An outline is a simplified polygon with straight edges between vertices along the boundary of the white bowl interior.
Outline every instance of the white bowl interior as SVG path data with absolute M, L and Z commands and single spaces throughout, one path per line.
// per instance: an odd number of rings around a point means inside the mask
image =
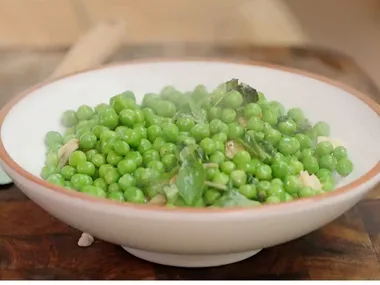
M 11 158 L 27 171 L 38 177 L 44 162 L 45 147 L 43 142 L 45 134 L 50 130 L 64 131 L 60 123 L 61 114 L 68 109 L 74 109 L 83 104 L 94 106 L 103 102 L 108 102 L 110 97 L 126 90 L 132 90 L 139 101 L 146 92 L 159 92 L 165 85 L 174 85 L 178 90 L 185 91 L 192 90 L 197 84 L 204 84 L 210 91 L 222 82 L 233 78 L 237 78 L 251 85 L 264 93 L 268 99 L 280 101 L 286 108 L 301 107 L 310 120 L 314 123 L 321 120 L 328 122 L 331 128 L 331 136 L 344 141 L 355 166 L 354 171 L 350 176 L 340 181 L 340 186 L 353 181 L 368 171 L 380 160 L 380 120 L 378 115 L 366 104 L 346 91 L 315 79 L 293 73 L 265 67 L 227 63 L 213 62 L 159 62 L 157 63 L 139 63 L 114 66 L 73 76 L 57 81 L 35 90 L 13 107 L 5 119 L 1 131 L 4 146 Z

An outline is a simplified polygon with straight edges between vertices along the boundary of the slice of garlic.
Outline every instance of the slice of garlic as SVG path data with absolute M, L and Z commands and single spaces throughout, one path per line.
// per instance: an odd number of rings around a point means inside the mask
M 333 146 L 333 148 L 339 147 L 340 146 L 344 147 L 344 142 L 338 139 L 336 139 L 328 137 L 322 136 L 318 136 L 317 139 L 317 143 L 323 142 L 326 141 L 330 142 Z
M 59 166 L 60 168 L 64 166 L 67 162 L 72 152 L 73 152 L 79 148 L 79 140 L 77 139 L 74 139 L 70 140 L 65 144 L 58 150 L 58 156 L 60 160 L 59 161 Z
M 315 190 L 320 190 L 322 189 L 322 185 L 318 178 L 314 174 L 310 175 L 307 171 L 301 171 L 300 174 L 300 179 L 302 184 L 306 186 L 308 186 L 314 189 Z
M 78 241 L 78 246 L 83 247 L 87 247 L 91 245 L 94 241 L 94 238 L 90 235 L 86 233 L 82 233 L 82 234 L 79 240 Z

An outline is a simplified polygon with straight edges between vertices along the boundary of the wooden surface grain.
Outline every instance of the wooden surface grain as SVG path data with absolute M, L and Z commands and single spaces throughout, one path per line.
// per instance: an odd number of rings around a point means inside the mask
M 299 239 L 261 251 L 258 255 L 238 263 L 221 267 L 198 269 L 184 269 L 153 264 L 136 258 L 125 252 L 121 247 L 98 240 L 89 248 L 79 248 L 76 243 L 81 233 L 57 220 L 36 205 L 24 195 L 13 184 L 0 189 L 0 279 L 167 279 L 223 279 L 227 280 L 264 279 L 380 279 L 380 187 L 375 188 L 367 197 L 354 208 L 326 226 Z M 240 46 L 235 47 L 188 45 L 173 45 L 171 46 L 130 46 L 119 52 L 111 61 L 127 60 L 134 58 L 157 57 L 199 56 L 224 58 L 251 59 L 275 63 L 315 72 L 346 83 L 364 92 L 376 100 L 380 102 L 380 92 L 368 76 L 347 56 L 331 51 L 314 48 L 287 48 Z M 38 52 L 37 51 L 0 51 L 0 106 L 18 92 L 45 78 L 55 68 L 65 51 Z

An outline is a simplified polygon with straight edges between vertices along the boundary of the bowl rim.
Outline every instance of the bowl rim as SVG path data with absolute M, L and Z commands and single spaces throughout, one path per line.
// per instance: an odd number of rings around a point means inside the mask
M 185 57 L 174 58 L 157 57 L 138 59 L 133 59 L 72 73 L 52 79 L 47 80 L 37 84 L 20 93 L 9 101 L 0 111 L 0 159 L 10 168 L 25 179 L 37 184 L 59 194 L 74 198 L 78 198 L 96 204 L 112 205 L 120 207 L 125 207 L 131 210 L 139 210 L 149 212 L 173 212 L 191 214 L 216 213 L 230 213 L 253 212 L 278 210 L 295 206 L 310 205 L 320 201 L 325 201 L 329 199 L 346 193 L 368 182 L 380 173 L 380 161 L 367 172 L 357 179 L 348 184 L 329 192 L 310 197 L 300 198 L 292 201 L 275 204 L 265 204 L 258 207 L 245 207 L 213 208 L 167 207 L 145 204 L 136 204 L 128 202 L 121 202 L 92 196 L 76 191 L 71 191 L 61 186 L 51 184 L 37 176 L 34 175 L 25 170 L 12 159 L 5 149 L 2 138 L 2 129 L 4 121 L 11 109 L 19 102 L 33 92 L 55 82 L 82 74 L 90 73 L 94 71 L 105 70 L 118 67 L 150 63 L 201 62 L 212 63 L 225 63 L 268 68 L 296 74 L 320 81 L 341 89 L 354 96 L 365 103 L 376 113 L 380 116 L 380 105 L 374 100 L 360 91 L 342 82 L 334 80 L 322 75 L 294 68 L 271 63 L 264 62 L 247 59 L 243 60 L 239 59 L 199 57 Z

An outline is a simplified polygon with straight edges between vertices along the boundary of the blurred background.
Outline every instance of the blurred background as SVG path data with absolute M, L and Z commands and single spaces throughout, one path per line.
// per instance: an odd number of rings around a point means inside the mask
M 363 69 L 380 85 L 380 0 L 220 0 L 53 0 L 0 0 L 0 49 L 58 50 L 70 46 L 95 23 L 103 19 L 122 18 L 128 22 L 125 44 L 170 43 L 176 42 L 242 44 L 247 43 L 261 45 L 310 45 L 330 48 L 347 54 L 354 58 Z M 7 67 L 17 69 L 17 58 L 0 57 L 2 70 Z M 27 59 L 32 62 L 38 60 L 34 55 Z

